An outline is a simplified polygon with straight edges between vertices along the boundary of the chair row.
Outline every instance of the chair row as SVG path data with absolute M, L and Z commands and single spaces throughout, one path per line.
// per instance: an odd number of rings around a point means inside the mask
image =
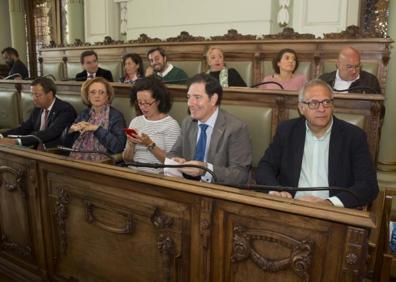
M 256 166 L 260 158 L 269 144 L 279 122 L 298 116 L 297 107 L 297 94 L 289 91 L 281 91 L 250 89 L 225 89 L 222 105 L 223 108 L 248 123 L 253 149 L 253 166 Z M 355 94 L 336 94 L 335 103 L 337 116 L 359 126 L 364 129 L 368 136 L 368 142 L 374 159 L 378 150 L 380 123 L 380 109 L 383 102 L 383 95 Z M 16 127 L 29 116 L 33 106 L 29 82 L 22 82 L 0 81 L 0 126 L 0 132 L 8 128 Z M 57 97 L 72 104 L 77 112 L 81 112 L 85 107 L 81 99 L 80 93 L 81 83 L 73 82 L 57 82 Z M 129 102 L 130 86 L 114 82 L 115 94 L 112 105 L 122 112 L 128 124 L 136 114 L 135 109 Z M 180 123 L 187 116 L 186 91 L 185 86 L 176 86 L 168 85 L 169 89 L 173 97 L 174 102 L 170 114 Z
M 321 74 L 334 70 L 339 50 L 346 46 L 353 46 L 361 52 L 363 69 L 377 76 L 383 90 L 385 86 L 390 50 L 391 39 L 372 39 L 334 40 L 313 39 L 309 40 L 265 40 L 243 41 L 216 41 L 152 43 L 107 45 L 76 47 L 46 48 L 38 50 L 38 55 L 41 75 L 53 74 L 57 80 L 72 80 L 82 68 L 80 62 L 80 55 L 84 50 L 91 49 L 98 53 L 100 66 L 111 71 L 116 81 L 122 76 L 121 56 L 127 53 L 138 53 L 144 60 L 145 67 L 148 64 L 146 54 L 149 49 L 156 46 L 160 46 L 166 50 L 168 61 L 185 70 L 189 76 L 207 70 L 206 51 L 212 46 L 216 46 L 224 50 L 225 61 L 228 66 L 237 69 L 249 86 L 259 83 L 265 75 L 273 74 L 272 59 L 278 51 L 284 48 L 292 48 L 296 51 L 300 64 L 296 72 L 305 75 L 308 80 L 317 77 Z

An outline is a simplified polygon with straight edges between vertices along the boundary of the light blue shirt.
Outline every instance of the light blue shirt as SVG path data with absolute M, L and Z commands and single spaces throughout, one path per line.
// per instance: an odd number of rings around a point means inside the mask
M 197 143 L 201 132 L 200 124 L 204 124 L 208 125 L 206 132 L 207 137 L 206 144 L 204 162 L 208 163 L 207 164 L 207 168 L 212 171 L 213 171 L 213 164 L 207 162 L 207 157 L 210 145 L 211 137 L 218 116 L 219 110 L 218 106 L 214 112 L 205 123 L 198 121 L 198 125 L 197 123 L 198 128 L 197 141 Z M 207 182 L 211 182 L 212 180 L 212 176 L 207 171 L 202 177 L 201 175 L 201 180 Z
M 329 187 L 328 178 L 329 148 L 331 132 L 333 121 L 331 121 L 331 124 L 322 137 L 317 138 L 309 128 L 306 121 L 306 133 L 303 157 L 298 187 Z M 339 206 L 343 207 L 343 205 L 339 198 L 334 196 L 329 198 L 329 191 L 303 191 L 295 193 L 295 198 L 297 199 L 303 196 L 310 195 L 325 199 L 327 199 L 332 202 L 334 206 Z

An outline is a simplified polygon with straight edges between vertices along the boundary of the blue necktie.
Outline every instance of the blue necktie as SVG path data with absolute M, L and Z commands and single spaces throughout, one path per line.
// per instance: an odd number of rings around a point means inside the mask
M 196 147 L 195 155 L 194 160 L 203 161 L 204 161 L 206 145 L 207 139 L 206 130 L 208 126 L 207 124 L 201 124 L 199 125 L 201 130 L 200 134 Z

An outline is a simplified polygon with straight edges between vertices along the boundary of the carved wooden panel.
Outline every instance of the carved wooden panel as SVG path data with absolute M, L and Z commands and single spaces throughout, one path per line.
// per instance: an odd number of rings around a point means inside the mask
M 243 207 L 219 203 L 214 216 L 217 220 L 217 225 L 214 232 L 216 239 L 213 244 L 217 246 L 215 256 L 221 261 L 212 263 L 213 273 L 212 277 L 213 281 L 325 281 L 337 281 L 336 277 L 324 279 L 327 272 L 337 270 L 337 263 L 334 259 L 334 255 L 338 250 L 333 248 L 334 244 L 339 244 L 343 240 L 341 227 L 324 221 L 316 220 L 309 221 L 302 216 L 268 210 L 249 207 Z M 223 272 L 217 269 L 223 264 Z
M 18 281 L 35 281 L 43 275 L 40 269 L 43 267 L 43 249 L 39 247 L 42 242 L 42 235 L 40 232 L 40 214 L 36 200 L 37 191 L 39 186 L 36 168 L 36 162 L 16 157 L 12 155 L 2 155 L 0 163 L 0 254 L 1 258 L 0 263 L 0 269 L 5 269 L 8 273 L 20 272 L 21 267 L 28 270 L 14 275 Z
M 108 179 L 101 178 L 93 183 L 89 175 L 82 174 L 75 178 L 71 179 L 55 173 L 49 173 L 48 188 L 51 209 L 50 214 L 54 214 L 51 232 L 55 241 L 52 256 L 57 259 L 52 262 L 54 269 L 53 278 L 72 277 L 81 281 L 89 281 L 94 273 L 95 281 L 183 281 L 189 271 L 189 248 L 183 249 L 189 239 L 188 231 L 189 225 L 185 222 L 189 215 L 188 205 L 150 196 L 138 194 L 134 191 L 128 191 L 128 197 L 120 197 L 117 193 L 107 194 L 112 182 Z M 133 184 L 125 182 L 116 185 L 134 188 Z
M 244 191 L 228 187 L 134 172 L 128 169 L 68 160 L 63 157 L 31 150 L 0 146 L 0 230 L 5 236 L 0 236 L 0 276 L 5 275 L 17 281 L 151 281 L 231 281 L 360 281 L 364 274 L 367 257 L 367 233 L 376 223 L 372 221 L 373 215 L 363 211 L 325 207 L 321 208 L 294 200 L 283 200 L 251 191 Z M 21 196 L 21 185 L 27 184 L 25 198 Z M 11 225 L 10 221 L 23 223 Z M 5 199 L 15 205 L 7 205 Z M 24 229 L 26 221 L 29 227 Z
M 0 191 L 1 225 L 1 234 L 0 249 L 9 253 L 25 258 L 31 259 L 32 255 L 31 240 L 29 232 L 29 223 L 27 201 L 26 169 L 22 168 L 14 168 L 13 166 L 5 165 L 0 165 Z M 14 216 L 19 219 L 16 223 Z M 14 213 L 12 217 L 10 217 L 10 213 Z M 18 207 L 17 210 L 12 207 Z

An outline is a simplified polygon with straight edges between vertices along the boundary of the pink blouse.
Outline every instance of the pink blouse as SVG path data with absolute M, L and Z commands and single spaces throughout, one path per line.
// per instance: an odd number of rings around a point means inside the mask
M 286 81 L 282 81 L 277 78 L 273 75 L 271 75 L 265 76 L 262 82 L 273 81 L 278 83 L 282 85 L 285 91 L 286 90 L 300 90 L 305 83 L 307 81 L 305 76 L 301 74 L 293 74 L 292 78 L 291 79 Z M 260 85 L 259 88 L 264 89 L 282 89 L 276 84 L 263 84 L 265 85 Z

